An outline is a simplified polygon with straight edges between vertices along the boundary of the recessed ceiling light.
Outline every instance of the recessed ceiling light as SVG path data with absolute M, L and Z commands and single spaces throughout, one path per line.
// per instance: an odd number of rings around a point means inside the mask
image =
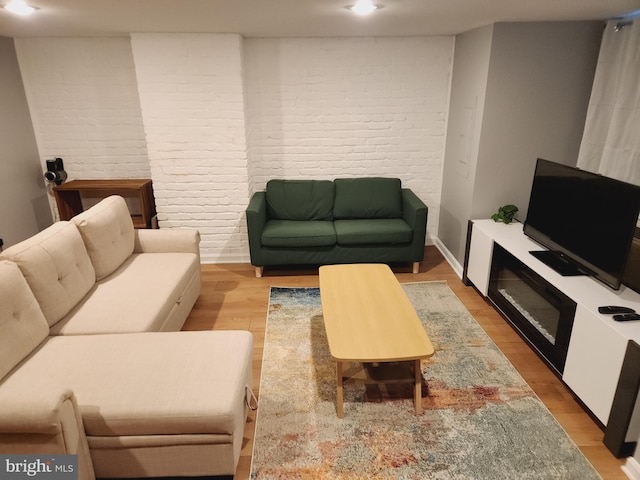
M 362 15 L 367 15 L 372 13 L 378 9 L 383 7 L 380 5 L 376 5 L 370 0 L 358 0 L 356 4 L 348 6 L 346 8 L 357 14 Z
M 27 5 L 23 0 L 12 0 L 11 2 L 4 6 L 4 9 L 8 11 L 17 15 L 26 16 L 30 15 L 35 12 L 38 8 Z

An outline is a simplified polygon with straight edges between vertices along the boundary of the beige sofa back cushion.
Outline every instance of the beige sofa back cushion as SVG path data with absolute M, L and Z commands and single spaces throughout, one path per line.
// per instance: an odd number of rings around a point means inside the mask
M 0 256 L 17 263 L 41 308 L 49 325 L 53 325 L 61 319 L 85 296 L 95 283 L 95 271 L 76 225 L 62 220 L 30 238 L 6 249 Z
M 0 291 L 0 380 L 42 342 L 47 336 L 49 332 L 49 327 L 39 306 L 17 265 L 5 260 L 0 262 L 0 283 L 2 287 Z
M 114 272 L 134 251 L 134 226 L 125 200 L 119 196 L 111 196 L 104 199 L 89 209 L 70 220 L 78 226 L 96 273 L 96 279 L 100 280 Z

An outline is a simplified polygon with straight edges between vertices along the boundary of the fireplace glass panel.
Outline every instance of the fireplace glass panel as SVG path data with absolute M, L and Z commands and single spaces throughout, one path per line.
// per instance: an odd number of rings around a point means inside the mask
M 501 270 L 497 282 L 497 289 L 504 299 L 512 305 L 523 317 L 527 321 L 548 340 L 551 344 L 555 345 L 556 341 L 556 337 L 560 320 L 560 313 L 557 307 L 553 305 L 550 301 L 535 290 L 520 276 L 517 273 L 505 268 Z
M 563 372 L 576 306 L 572 300 L 496 243 L 494 246 L 488 296 L 505 317 L 522 335 L 533 348 L 559 373 Z

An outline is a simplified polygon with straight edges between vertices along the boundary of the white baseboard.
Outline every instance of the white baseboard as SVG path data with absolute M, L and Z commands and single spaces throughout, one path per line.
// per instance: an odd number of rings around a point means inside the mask
M 218 264 L 241 263 L 250 263 L 250 259 L 248 255 L 236 254 L 213 255 L 201 254 L 201 264 Z
M 201 264 L 215 264 L 238 263 L 250 263 L 250 258 L 248 254 L 225 254 L 219 255 L 201 254 Z M 427 245 L 435 245 L 437 249 L 441 252 L 445 259 L 451 266 L 458 277 L 462 278 L 463 268 L 457 260 L 440 240 L 439 238 L 429 236 L 427 239 Z
M 628 478 L 632 480 L 640 480 L 640 463 L 633 457 L 627 457 L 625 464 L 621 467 L 623 471 Z
M 435 238 L 434 243 L 436 247 L 441 252 L 445 259 L 451 266 L 456 274 L 457 274 L 459 278 L 462 278 L 463 272 L 463 267 L 454 256 L 446 247 L 440 240 L 439 238 Z

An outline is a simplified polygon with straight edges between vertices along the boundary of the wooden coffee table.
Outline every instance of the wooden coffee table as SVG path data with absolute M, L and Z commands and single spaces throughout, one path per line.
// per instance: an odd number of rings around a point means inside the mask
M 371 383 L 414 383 L 414 401 L 416 414 L 422 414 L 421 389 L 421 359 L 431 357 L 434 353 L 434 348 L 416 312 L 390 268 L 383 264 L 350 264 L 322 266 L 319 270 L 320 290 L 324 321 L 330 351 L 337 364 L 337 416 L 343 418 L 343 382 L 348 381 Z M 344 366 L 351 363 L 358 363 L 346 371 Z

